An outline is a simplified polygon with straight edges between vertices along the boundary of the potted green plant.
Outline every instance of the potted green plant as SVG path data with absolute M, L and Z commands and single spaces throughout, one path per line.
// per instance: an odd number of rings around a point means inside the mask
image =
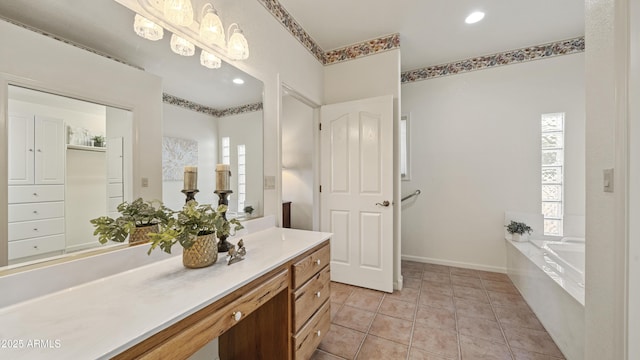
M 183 255 L 183 266 L 190 268 L 199 268 L 212 265 L 217 261 L 218 251 L 216 237 L 218 233 L 222 234 L 225 230 L 225 221 L 223 215 L 226 210 L 226 206 L 221 206 L 214 210 L 211 205 L 200 205 L 192 199 L 180 211 L 174 212 L 174 216 L 170 218 L 168 222 L 160 226 L 159 231 L 150 235 L 152 243 L 148 253 L 158 247 L 167 253 L 171 253 L 171 249 L 177 242 L 184 248 Z
M 91 138 L 94 142 L 94 146 L 99 147 L 104 147 L 105 145 L 105 137 L 101 135 L 96 135 Z
M 219 205 L 217 211 L 219 216 L 216 220 L 216 235 L 219 240 L 218 247 L 218 252 L 224 252 L 228 251 L 231 245 L 226 239 L 230 236 L 234 235 L 236 231 L 244 228 L 238 220 L 234 218 L 227 221 L 226 215 L 227 207 L 226 205 Z M 233 234 L 231 233 L 232 229 L 233 224 Z
M 518 222 L 511 220 L 508 226 L 506 224 L 507 232 L 512 235 L 512 241 L 528 241 L 528 235 L 532 232 L 532 228 L 526 224 L 522 222 Z
M 243 208 L 244 212 L 250 217 L 254 211 L 255 210 L 252 205 L 248 205 Z
M 115 219 L 107 216 L 103 216 L 90 220 L 91 224 L 95 227 L 94 234 L 98 236 L 98 240 L 102 245 L 109 241 L 124 242 L 128 236 L 130 245 L 146 243 L 150 240 L 148 236 L 149 233 L 158 231 L 158 225 L 166 223 L 171 216 L 172 212 L 158 201 L 144 201 L 141 197 L 130 203 L 124 202 L 118 205 L 117 209 L 121 216 Z

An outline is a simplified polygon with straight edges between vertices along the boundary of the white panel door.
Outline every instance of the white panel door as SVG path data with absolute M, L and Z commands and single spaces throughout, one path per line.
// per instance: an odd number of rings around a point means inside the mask
M 123 184 L 123 137 L 114 137 L 112 138 L 108 138 L 106 143 L 107 147 L 107 175 L 109 184 L 118 183 Z
M 35 116 L 35 184 L 64 184 L 65 174 L 65 128 L 63 120 L 41 116 Z
M 25 185 L 34 184 L 34 119 L 33 115 L 19 114 L 9 114 L 8 129 L 8 185 Z
M 321 186 L 321 230 L 334 233 L 331 243 L 331 279 L 335 281 L 388 292 L 393 292 L 393 100 L 392 95 L 324 106 L 321 109 Z

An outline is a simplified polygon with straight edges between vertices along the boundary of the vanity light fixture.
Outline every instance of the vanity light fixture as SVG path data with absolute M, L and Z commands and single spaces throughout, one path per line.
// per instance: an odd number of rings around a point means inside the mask
M 184 26 L 189 26 L 193 23 L 194 19 L 193 8 L 190 0 L 164 0 L 164 17 L 169 21 L 177 25 Z
M 480 21 L 484 18 L 485 14 L 484 12 L 479 11 L 475 11 L 466 17 L 465 22 L 465 23 L 469 24 L 473 24 L 476 23 Z
M 215 9 L 211 3 L 205 4 L 202 9 L 200 22 L 194 19 L 193 6 L 190 0 L 116 0 L 120 2 L 132 2 L 137 1 L 142 7 L 143 12 L 135 15 L 134 29 L 139 36 L 155 41 L 162 38 L 164 29 L 170 30 L 173 34 L 170 43 L 172 51 L 183 56 L 191 56 L 195 54 L 195 45 L 202 49 L 201 56 L 201 65 L 211 68 L 220 68 L 221 58 L 232 60 L 246 60 L 249 56 L 249 46 L 243 32 L 237 23 L 232 23 L 225 33 L 223 24 Z
M 210 53 L 203 49 L 201 52 L 200 61 L 201 65 L 206 67 L 210 69 L 216 69 L 221 67 L 221 59 L 213 54 Z
M 215 8 L 209 3 L 204 5 L 202 13 L 202 17 L 199 29 L 199 34 L 203 41 L 219 46 L 221 48 L 225 48 L 225 37 L 224 28 Z
M 244 36 L 242 31 L 236 23 L 234 23 L 229 26 L 227 33 L 231 35 L 230 36 L 227 45 L 227 49 L 228 55 L 231 59 L 236 60 L 246 60 L 249 56 L 249 49 L 247 41 Z
M 231 81 L 235 84 L 240 85 L 244 84 L 245 81 L 242 79 L 240 78 L 236 78 Z
M 163 28 L 155 23 L 136 13 L 134 21 L 134 30 L 139 36 L 152 41 L 156 41 L 162 39 L 164 34 Z
M 188 41 L 173 33 L 170 42 L 170 46 L 173 52 L 179 55 L 184 56 L 191 56 L 195 54 L 195 45 Z

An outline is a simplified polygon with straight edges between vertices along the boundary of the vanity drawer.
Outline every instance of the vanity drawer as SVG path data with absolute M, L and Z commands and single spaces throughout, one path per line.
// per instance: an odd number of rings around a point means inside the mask
M 304 285 L 292 294 L 293 298 L 293 311 L 294 315 L 293 322 L 293 329 L 296 333 L 326 300 L 328 300 L 330 296 L 330 287 L 329 289 L 330 273 L 329 266 L 327 266 L 313 277 Z
M 30 239 L 8 242 L 9 260 L 25 257 L 45 254 L 56 251 L 62 251 L 65 247 L 65 234 L 60 234 L 58 235 L 41 237 Z
M 293 337 L 294 351 L 294 359 L 299 360 L 305 360 L 310 359 L 323 338 L 330 328 L 331 319 L 330 314 L 330 301 L 327 301 L 298 334 Z
M 11 222 L 35 220 L 38 220 L 51 218 L 64 217 L 64 202 L 47 202 L 43 203 L 12 204 L 8 206 L 8 221 Z
M 292 269 L 293 281 L 293 288 L 296 289 L 306 282 L 310 278 L 316 274 L 320 270 L 330 263 L 330 249 L 328 244 L 293 265 Z
M 64 218 L 55 218 L 53 219 L 49 219 L 33 221 L 16 222 L 8 224 L 8 238 L 10 242 L 16 240 L 39 237 L 64 233 Z
M 23 186 L 9 186 L 8 193 L 8 204 L 17 203 L 30 203 L 37 202 L 60 201 L 64 201 L 64 185 L 27 185 Z

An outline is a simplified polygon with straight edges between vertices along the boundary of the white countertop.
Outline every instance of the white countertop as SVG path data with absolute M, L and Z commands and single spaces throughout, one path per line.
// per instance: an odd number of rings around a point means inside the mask
M 228 266 L 222 253 L 215 265 L 201 269 L 187 269 L 182 266 L 182 256 L 176 256 L 147 265 L 0 309 L 0 358 L 15 359 L 82 359 L 107 358 L 115 355 L 192 314 L 330 238 L 331 234 L 279 228 L 272 228 L 243 236 L 247 253 L 245 260 Z

